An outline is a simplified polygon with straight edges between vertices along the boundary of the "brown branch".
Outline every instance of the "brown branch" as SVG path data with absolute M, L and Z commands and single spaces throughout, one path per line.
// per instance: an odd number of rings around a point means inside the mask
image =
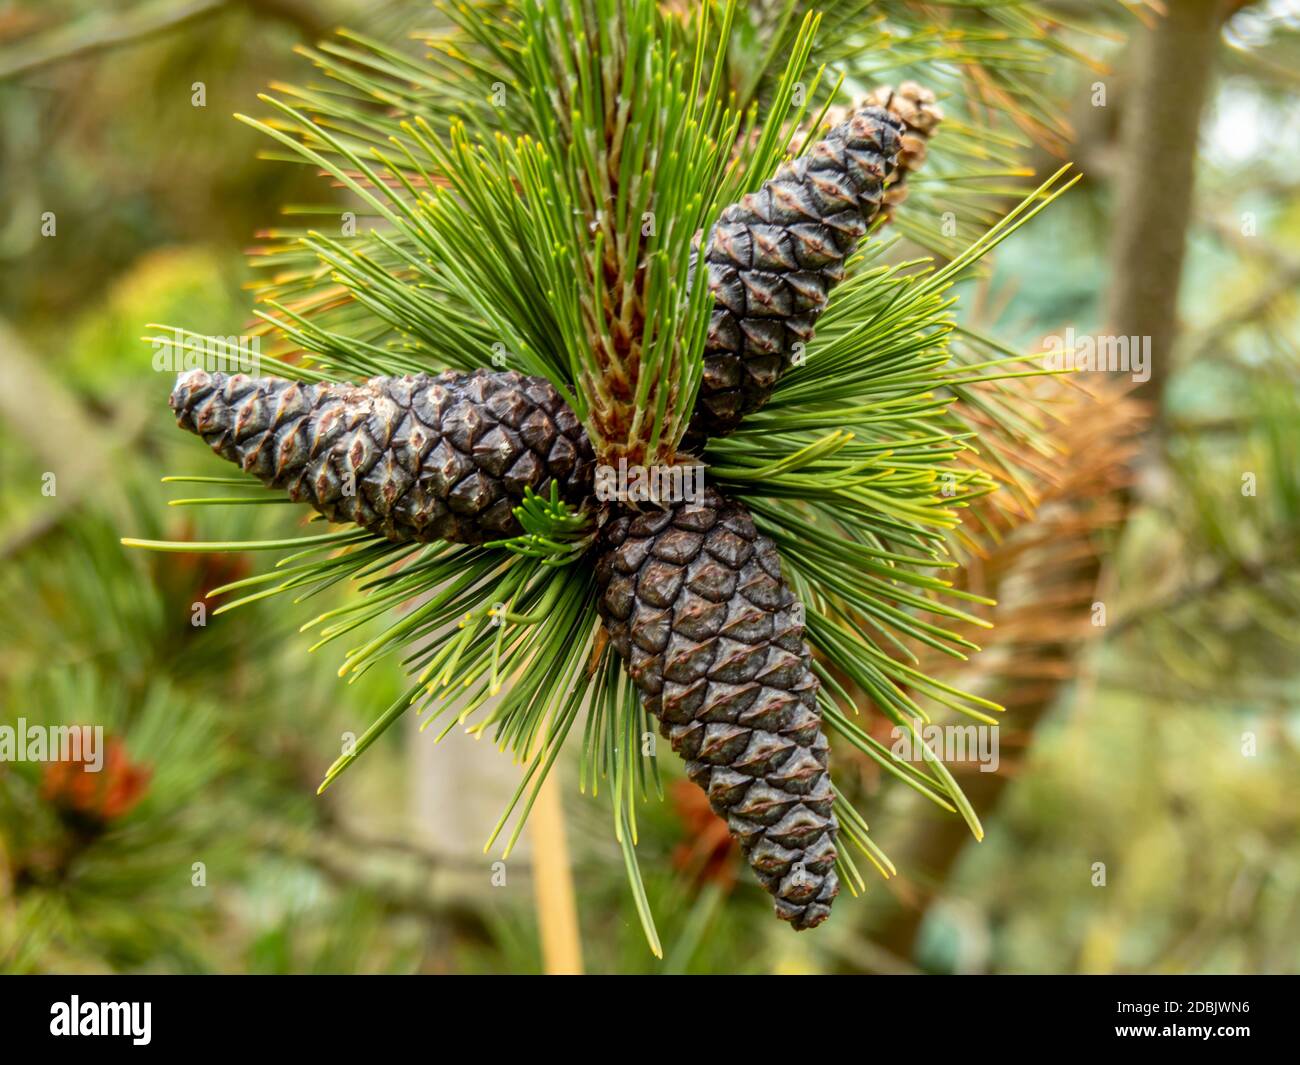
M 1169 372 L 1169 361 L 1177 331 L 1177 304 L 1187 232 L 1191 220 L 1197 143 L 1222 18 L 1221 0 L 1183 0 L 1151 29 L 1141 31 L 1130 55 L 1134 68 L 1124 116 L 1120 167 L 1117 172 L 1117 216 L 1107 320 L 1114 334 L 1151 337 L 1153 372 L 1143 397 L 1158 400 Z M 1007 722 L 1030 734 L 1054 703 L 1062 683 L 1072 675 L 1088 626 L 1086 593 L 1102 576 L 1102 561 L 1084 525 L 1052 528 L 1059 518 L 1044 507 L 1042 520 L 1021 534 L 1036 541 L 1030 550 L 1006 554 L 1003 572 L 980 571 L 995 597 L 1000 586 L 1023 588 L 1022 603 L 1002 601 L 995 617 L 1001 626 L 1019 608 L 1026 613 L 1011 630 L 1021 635 L 1000 646 L 1010 666 L 994 694 L 1007 707 Z M 964 824 L 923 811 L 911 830 L 912 853 L 900 856 L 899 868 L 916 871 L 895 889 L 900 902 L 886 912 L 874 938 L 893 954 L 910 957 L 925 913 L 969 842 Z M 1107 427 L 1088 415 L 1069 428 L 1084 434 L 1083 447 L 1074 451 L 1079 479 L 1061 500 L 1087 506 L 1098 499 L 1121 504 L 1128 493 L 1111 460 L 1089 474 L 1088 462 L 1107 448 L 1088 449 L 1088 440 L 1113 444 L 1118 424 Z M 972 774 L 964 786 L 969 800 L 981 815 L 994 811 L 1009 780 L 1005 774 Z M 1071 608 L 1059 592 L 1067 583 L 1078 600 Z M 1122 528 L 1123 515 L 1108 507 L 1110 524 Z M 1040 682 L 1026 685 L 1023 676 L 1027 662 Z
M 184 3 L 165 0 L 160 3 L 140 5 L 125 12 L 93 15 L 52 29 L 31 39 L 10 43 L 0 58 L 0 81 L 35 71 L 68 60 L 82 58 L 112 49 L 139 43 L 235 6 L 234 0 L 190 0 Z M 293 25 L 306 39 L 315 40 L 327 34 L 332 24 L 308 4 L 289 0 L 243 0 L 243 5 L 259 16 Z
M 1286 568 L 1300 564 L 1300 545 L 1291 542 L 1283 550 L 1272 552 L 1258 560 L 1234 560 L 1205 579 L 1182 586 L 1167 596 L 1154 600 L 1149 600 L 1142 605 L 1125 613 L 1108 627 L 1108 637 L 1113 637 L 1140 625 L 1154 617 L 1170 614 L 1199 601 L 1236 589 L 1256 587 L 1262 584 L 1280 568 Z
M 91 55 L 108 49 L 139 42 L 213 13 L 226 5 L 227 0 L 192 0 L 184 4 L 165 3 L 142 6 L 123 13 L 91 16 L 68 25 L 59 26 L 32 40 L 10 44 L 7 50 L 14 54 L 0 58 L 0 80 L 31 72 L 59 62 Z
M 277 839 L 265 839 L 261 844 L 263 851 L 286 859 L 301 861 L 311 866 L 337 887 L 344 889 L 358 889 L 371 895 L 386 911 L 413 915 L 435 923 L 447 922 L 482 929 L 482 916 L 472 906 L 449 899 L 440 899 L 427 890 L 411 889 L 395 882 L 365 875 L 353 863 L 342 860 L 323 847 Z

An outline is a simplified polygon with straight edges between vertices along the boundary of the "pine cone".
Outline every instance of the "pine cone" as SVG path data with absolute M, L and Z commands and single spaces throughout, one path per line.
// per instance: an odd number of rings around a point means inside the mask
M 522 500 L 525 486 L 544 494 L 555 480 L 565 500 L 578 505 L 591 495 L 595 458 L 585 431 L 548 380 L 512 372 L 474 371 L 373 379 L 362 385 L 347 383 L 312 384 L 193 370 L 180 375 L 170 400 L 180 426 L 203 437 L 218 454 L 336 522 L 352 522 L 394 541 L 447 541 L 476 544 L 521 533 L 512 509 Z
M 697 402 L 683 447 L 696 452 L 709 437 L 731 433 L 746 414 L 764 406 L 781 375 L 790 367 L 797 345 L 808 343 L 833 287 L 844 277 L 844 264 L 881 209 L 887 185 L 895 171 L 903 128 L 898 119 L 882 108 L 870 106 L 856 112 L 800 157 L 783 165 L 760 189 L 725 209 L 709 233 L 704 255 L 715 300 Z
M 783 579 L 774 543 L 758 534 L 746 508 L 708 489 L 701 506 L 643 513 L 619 510 L 602 526 L 597 549 L 598 606 L 611 640 L 671 746 L 685 759 L 688 776 L 707 793 L 712 808 L 726 821 L 763 886 L 774 896 L 777 915 L 800 929 L 815 927 L 827 917 L 839 886 L 835 871 L 837 822 L 832 811 L 834 795 L 827 768 L 829 751 L 816 700 L 817 684 L 793 593 Z

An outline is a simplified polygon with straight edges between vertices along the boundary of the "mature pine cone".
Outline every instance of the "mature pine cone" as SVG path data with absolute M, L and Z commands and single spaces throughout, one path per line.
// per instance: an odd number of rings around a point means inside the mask
M 746 414 L 763 406 L 800 345 L 809 342 L 833 286 L 844 278 L 844 264 L 883 206 L 886 186 L 894 174 L 903 131 L 899 120 L 882 107 L 869 106 L 858 110 L 800 157 L 784 165 L 758 190 L 725 209 L 709 233 L 704 254 L 715 299 L 696 407 L 682 447 L 697 451 L 709 437 L 733 432 Z
M 395 541 L 445 540 L 472 545 L 520 533 L 513 511 L 528 486 L 543 494 L 555 480 L 564 498 L 575 505 L 591 495 L 595 458 L 585 431 L 548 381 L 511 372 L 474 371 L 373 379 L 365 383 L 312 384 L 193 370 L 180 375 L 170 400 L 180 426 L 203 437 L 218 454 L 260 478 L 268 487 L 286 489 L 293 500 L 307 502 L 331 521 L 355 523 Z
M 598 605 L 611 641 L 675 751 L 685 759 L 689 777 L 707 793 L 712 808 L 726 821 L 761 883 L 775 898 L 776 913 L 799 929 L 813 928 L 826 918 L 839 887 L 835 871 L 837 821 L 832 812 L 834 795 L 828 772 L 828 743 L 820 728 L 817 688 L 795 596 L 782 578 L 779 558 L 771 540 L 758 534 L 747 509 L 710 489 L 694 511 L 679 503 L 673 510 L 615 513 L 602 528 L 597 547 Z

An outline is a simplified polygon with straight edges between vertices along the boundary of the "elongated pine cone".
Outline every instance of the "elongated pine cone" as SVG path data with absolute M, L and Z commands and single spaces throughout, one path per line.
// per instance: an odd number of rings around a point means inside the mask
M 685 760 L 688 776 L 705 791 L 714 810 L 725 820 L 762 885 L 774 896 L 777 915 L 802 930 L 825 921 L 839 886 L 835 871 L 837 822 L 832 810 L 834 795 L 828 772 L 829 749 L 816 700 L 817 686 L 795 596 L 784 580 L 773 541 L 758 534 L 746 508 L 709 488 L 701 505 L 643 512 L 617 511 L 602 528 L 597 546 L 598 607 L 611 640 L 671 746 Z
M 512 510 L 521 500 L 526 486 L 545 494 L 554 480 L 567 502 L 581 504 L 591 493 L 596 459 L 584 429 L 550 383 L 543 378 L 483 370 L 373 379 L 363 384 L 341 383 L 313 384 L 193 370 L 180 375 L 170 400 L 180 426 L 201 436 L 218 454 L 336 522 L 352 522 L 396 542 L 445 540 L 474 545 L 522 532 Z
M 708 234 L 704 255 L 715 300 L 705 352 L 703 374 L 693 416 L 683 446 L 696 451 L 709 437 L 732 433 L 746 414 L 764 406 L 781 375 L 790 367 L 798 345 L 808 343 L 833 287 L 844 277 L 844 264 L 881 210 L 887 185 L 895 172 L 903 129 L 898 119 L 884 108 L 869 106 L 857 111 L 797 159 L 785 164 L 758 190 L 725 209 Z

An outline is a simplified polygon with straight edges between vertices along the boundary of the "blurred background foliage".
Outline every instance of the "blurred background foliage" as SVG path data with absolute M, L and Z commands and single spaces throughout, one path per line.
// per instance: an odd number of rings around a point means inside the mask
M 1145 5 L 1040 3 L 1069 27 L 1015 91 L 1034 117 L 1017 130 L 1026 164 L 1045 174 L 1073 158 L 1085 180 L 1000 249 L 986 277 L 967 286 L 964 323 L 1028 351 L 1066 330 L 1152 333 L 1157 371 L 1133 398 L 1051 399 L 1061 451 L 1039 459 L 1039 506 L 1028 523 L 1000 528 L 997 509 L 971 544 L 967 585 L 1001 599 L 984 651 L 950 678 L 1006 701 L 999 774 L 960 773 L 988 831 L 980 845 L 847 751 L 838 757 L 900 875 L 850 902 L 817 935 L 797 936 L 775 921 L 718 824 L 666 759 L 665 800 L 639 812 L 641 865 L 666 952 L 661 962 L 647 952 L 602 807 L 569 786 L 565 801 L 585 967 L 590 972 L 1292 972 L 1300 970 L 1300 393 L 1298 385 L 1300 8 L 1291 3 L 1170 0 L 1170 24 L 1194 33 L 1196 10 L 1217 6 L 1201 41 L 1216 69 L 1205 104 L 1192 117 L 1194 171 L 1147 169 L 1142 117 L 1159 108 L 1145 75 L 1162 61 L 1152 35 L 1174 32 Z M 204 594 L 259 569 L 249 555 L 143 555 L 122 550 L 120 536 L 206 540 L 289 531 L 304 520 L 295 507 L 168 509 L 159 474 L 225 472 L 171 426 L 168 376 L 154 372 L 144 334 L 157 321 L 227 336 L 250 328 L 246 247 L 282 220 L 281 207 L 343 202 L 308 169 L 260 160 L 258 135 L 229 118 L 268 84 L 305 76 L 294 50 L 344 24 L 391 41 L 439 20 L 425 4 L 248 0 L 0 4 L 0 723 L 102 723 L 110 745 L 102 787 L 86 791 L 52 765 L 0 763 L 0 971 L 539 972 L 544 966 L 527 849 L 501 866 L 479 850 L 519 770 L 467 738 L 387 734 L 340 786 L 315 796 L 324 768 L 400 690 L 396 666 L 345 685 L 297 628 L 307 617 L 266 603 L 219 615 Z M 1151 264 L 1114 251 L 1143 222 L 1186 240 L 1186 260 Z M 1177 294 L 1176 316 L 1126 329 L 1124 294 L 1153 278 Z M 899 228 L 910 237 L 940 225 L 944 185 L 920 193 Z M 858 57 L 863 78 L 914 74 L 900 62 Z M 1160 215 L 1192 186 L 1188 216 Z

